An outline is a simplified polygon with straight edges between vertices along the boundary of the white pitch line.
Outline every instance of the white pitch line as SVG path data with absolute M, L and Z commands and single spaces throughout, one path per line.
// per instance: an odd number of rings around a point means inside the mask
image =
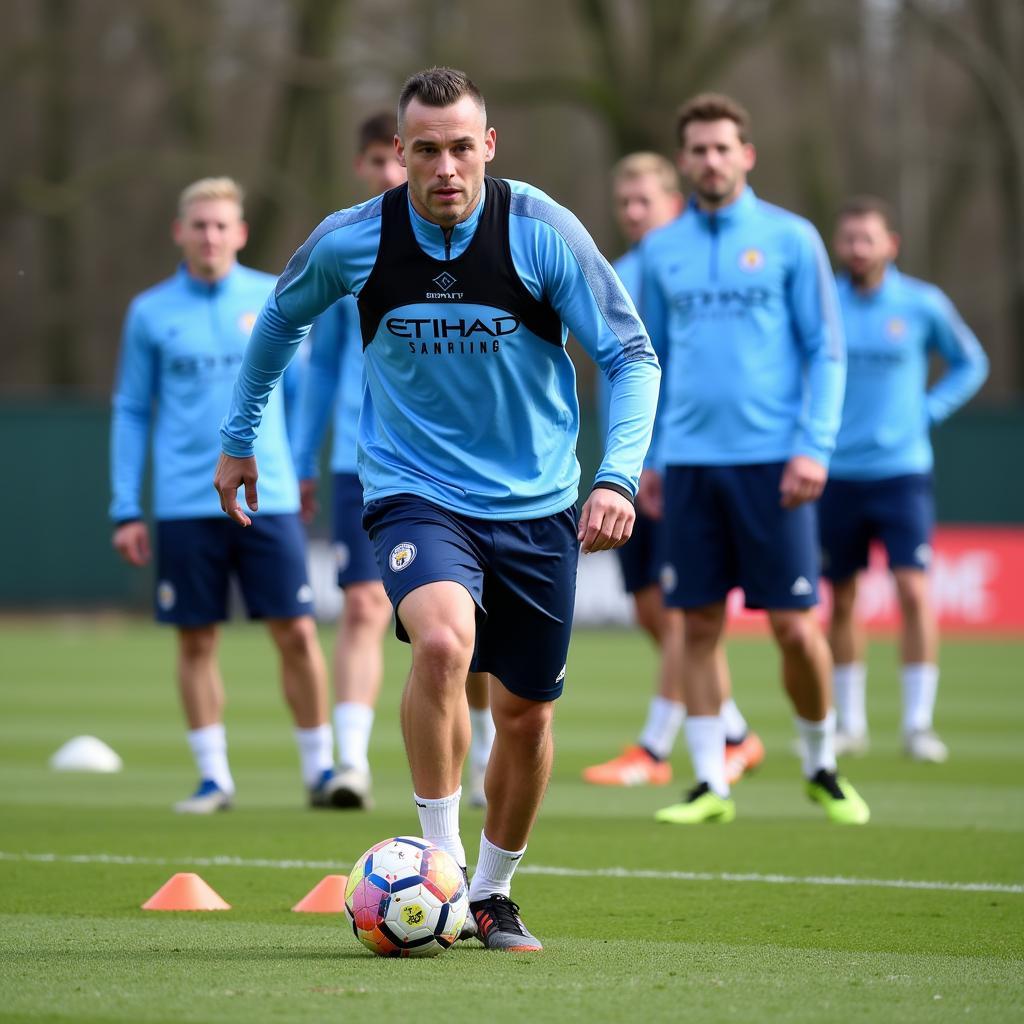
M 583 878 L 604 878 L 694 882 L 719 882 L 875 888 L 928 891 L 1024 894 L 1024 884 L 863 878 L 844 876 L 795 876 L 774 874 L 653 870 L 618 867 L 590 869 L 532 865 L 524 865 L 517 870 L 519 874 Z M 0 861 L 148 866 L 246 867 L 292 870 L 296 869 L 347 870 L 348 862 L 325 860 L 275 860 L 229 856 L 166 858 L 111 854 L 16 853 L 0 851 Z

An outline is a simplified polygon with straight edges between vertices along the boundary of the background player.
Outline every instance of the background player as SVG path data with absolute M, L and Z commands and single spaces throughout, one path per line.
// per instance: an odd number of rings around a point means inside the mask
M 630 542 L 616 548 L 626 591 L 632 595 L 638 624 L 646 631 L 660 652 L 660 666 L 656 692 L 649 705 L 646 721 L 636 743 L 612 760 L 584 769 L 583 778 L 592 784 L 629 786 L 670 783 L 672 775 L 669 759 L 685 714 L 680 677 L 683 640 L 683 614 L 677 609 L 665 609 L 659 579 L 661 560 L 657 521 L 638 509 Z M 639 303 L 640 285 L 639 243 L 650 230 L 666 225 L 680 215 L 684 202 L 676 171 L 669 160 L 657 153 L 637 152 L 622 158 L 612 170 L 613 206 L 619 229 L 631 248 L 612 264 L 634 301 Z M 722 715 L 725 723 L 727 780 L 732 783 L 763 760 L 764 752 L 760 739 L 749 729 L 732 696 L 724 649 L 719 670 L 723 688 Z M 606 423 L 608 386 L 603 375 L 597 375 L 598 407 Z
M 838 752 L 862 753 L 868 744 L 865 692 L 864 637 L 854 615 L 858 572 L 867 566 L 869 542 L 878 539 L 885 545 L 900 603 L 904 749 L 912 759 L 929 762 L 946 761 L 948 749 L 932 728 L 938 678 L 938 628 L 928 589 L 934 514 L 931 473 L 933 456 L 928 432 L 970 399 L 987 377 L 988 365 L 983 349 L 947 297 L 938 288 L 902 274 L 894 264 L 900 245 L 887 204 L 871 196 L 850 199 L 840 210 L 834 241 L 835 254 L 842 269 L 837 281 L 849 356 L 845 404 L 828 482 L 819 507 L 824 573 L 833 583 L 833 608 L 829 636 L 833 654 Z M 932 354 L 946 362 L 946 372 L 929 387 L 929 365 Z
M 176 274 L 135 298 L 127 313 L 113 404 L 111 451 L 113 546 L 128 563 L 141 567 L 150 561 L 149 531 L 142 518 L 141 489 L 151 431 L 157 566 L 156 618 L 178 628 L 177 676 L 200 783 L 195 793 L 175 806 L 180 813 L 207 813 L 229 807 L 235 788 L 228 762 L 223 715 L 225 699 L 217 657 L 218 623 L 227 617 L 229 578 L 237 577 L 251 617 L 265 619 L 280 656 L 282 684 L 295 721 L 303 777 L 314 806 L 329 805 L 333 794 L 331 731 L 326 719 L 325 667 L 311 613 L 312 592 L 307 580 L 304 538 L 298 516 L 299 496 L 286 433 L 284 401 L 279 393 L 269 405 L 259 446 L 265 514 L 255 530 L 245 531 L 223 517 L 207 478 L 220 450 L 218 429 L 255 316 L 275 283 L 272 276 L 239 265 L 235 257 L 247 242 L 240 187 L 229 178 L 197 180 L 182 192 L 173 232 L 184 259 Z
M 369 539 L 362 527 L 363 496 L 357 468 L 357 432 L 363 387 L 362 346 L 356 300 L 347 295 L 314 321 L 294 446 L 304 521 L 310 522 L 316 511 L 319 451 L 333 406 L 332 476 L 332 538 L 338 563 L 337 580 L 345 595 L 338 623 L 333 662 L 335 703 L 333 715 L 338 761 L 335 801 L 349 807 L 366 808 L 372 805 L 371 778 L 368 749 L 383 672 L 382 643 L 392 612 Z M 355 169 L 369 196 L 376 196 L 406 181 L 405 168 L 399 163 L 394 144 L 396 124 L 394 113 L 377 113 L 360 124 Z M 471 775 L 471 803 L 484 805 L 483 780 L 494 732 L 489 707 L 487 678 L 472 673 L 467 686 L 472 734 L 469 759 Z
M 488 948 L 536 952 L 542 945 L 527 930 L 509 893 L 551 771 L 553 703 L 564 686 L 578 551 L 607 550 L 627 540 L 633 521 L 632 500 L 652 426 L 659 374 L 653 351 L 628 295 L 577 219 L 531 186 L 484 176 L 497 142 L 478 89 L 462 72 L 437 67 L 409 78 L 400 96 L 398 152 L 408 171 L 408 186 L 326 219 L 294 256 L 257 322 L 222 432 L 224 451 L 215 477 L 225 511 L 244 524 L 250 520 L 237 503 L 237 485 L 244 481 L 249 508 L 256 508 L 256 468 L 251 446 L 263 404 L 312 318 L 343 294 L 358 294 L 367 380 L 358 441 L 368 527 L 402 636 L 412 641 L 412 666 L 402 705 L 402 722 L 422 835 L 466 863 L 459 827 L 460 777 L 469 737 L 464 679 L 470 668 L 493 673 L 491 705 L 497 732 L 486 776 L 487 813 L 469 896 L 479 936 Z M 564 347 L 568 327 L 613 383 L 604 460 L 577 522 L 579 469 L 574 450 L 579 427 L 574 368 Z
M 831 658 L 813 609 L 817 602 L 818 550 L 813 501 L 820 495 L 840 418 L 845 360 L 834 282 L 821 239 L 808 221 L 757 199 L 746 180 L 755 160 L 746 110 L 727 97 L 706 93 L 687 102 L 678 116 L 679 166 L 694 190 L 684 215 L 643 241 L 643 316 L 666 369 L 652 454 L 655 468 L 644 473 L 640 502 L 656 513 L 663 503 L 666 522 L 663 585 L 667 605 L 686 609 L 683 672 L 687 737 L 698 783 L 682 802 L 657 812 L 658 820 L 680 824 L 731 820 L 735 813 L 725 773 L 719 670 L 728 591 L 742 585 L 748 607 L 765 608 L 782 658 L 782 674 L 805 750 L 803 767 L 809 795 L 836 821 L 861 824 L 869 818 L 866 804 L 836 771 L 830 691 Z

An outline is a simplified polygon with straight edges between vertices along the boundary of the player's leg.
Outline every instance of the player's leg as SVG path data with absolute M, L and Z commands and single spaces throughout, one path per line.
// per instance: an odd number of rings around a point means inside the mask
M 872 502 L 872 482 L 841 480 L 829 480 L 818 504 L 817 514 L 823 574 L 831 582 L 833 599 L 828 638 L 833 658 L 833 688 L 836 711 L 835 752 L 837 756 L 864 753 L 868 747 L 868 728 L 866 708 L 865 636 L 855 617 L 858 574 L 867 565 L 869 545 L 874 530 Z
M 371 539 L 384 585 L 396 613 L 395 625 L 397 637 L 412 644 L 412 665 L 401 703 L 401 722 L 413 781 L 414 797 L 423 837 L 453 855 L 464 868 L 467 862 L 460 832 L 461 774 L 469 743 L 469 716 L 465 682 L 474 651 L 483 587 L 483 553 L 464 519 L 421 499 L 404 495 L 368 503 L 362 521 Z
M 862 825 L 869 817 L 867 806 L 848 782 L 837 775 L 834 745 L 835 716 L 831 696 L 832 655 L 817 616 L 819 555 L 819 540 L 815 506 L 811 503 L 784 509 L 778 497 L 783 463 L 735 467 L 729 476 L 730 512 L 735 526 L 740 563 L 740 580 L 748 607 L 767 609 L 770 626 L 781 656 L 783 683 L 795 712 L 808 795 L 823 806 L 831 821 Z
M 931 476 L 924 473 L 882 480 L 879 492 L 881 534 L 895 578 L 902 612 L 901 652 L 903 699 L 903 737 L 906 754 L 917 760 L 940 764 L 948 758 L 948 749 L 933 729 L 933 715 L 939 677 L 938 660 L 938 626 L 930 595 L 928 576 L 932 553 L 931 545 L 935 516 Z
M 218 623 L 226 619 L 229 572 L 225 538 L 227 519 L 194 519 L 157 521 L 157 561 L 156 620 L 177 627 L 176 672 L 179 692 L 188 728 L 188 742 L 199 773 L 199 784 L 192 795 L 174 805 L 179 813 L 207 814 L 229 807 L 236 788 L 229 767 L 223 715 L 225 696 L 217 658 Z
M 471 729 L 471 738 L 469 755 L 470 787 L 470 804 L 481 809 L 486 806 L 485 777 L 495 734 L 495 728 L 490 707 L 490 694 L 491 678 L 488 673 L 469 672 L 466 683 Z
M 369 808 L 372 804 L 372 783 L 368 753 L 375 711 L 383 675 L 382 643 L 392 615 L 392 608 L 382 583 L 373 548 L 362 526 L 362 489 L 358 476 L 336 472 L 333 479 L 333 516 L 332 539 L 337 558 L 337 583 L 344 593 L 344 604 L 338 623 L 333 658 L 334 698 L 333 719 L 338 762 L 335 801 L 338 805 L 356 808 Z
M 470 592 L 460 583 L 443 580 L 424 584 L 403 597 L 396 612 L 412 646 L 412 665 L 401 703 L 401 721 L 417 807 L 424 838 L 452 854 L 461 866 L 467 864 L 459 827 L 462 769 L 469 744 L 470 725 L 465 683 L 474 648 L 477 607 Z
M 733 820 L 735 809 L 730 797 L 725 765 L 725 727 L 721 716 L 723 655 L 722 643 L 725 621 L 725 598 L 735 581 L 735 557 L 728 523 L 723 514 L 716 467 L 672 466 L 667 471 L 664 484 L 665 502 L 664 562 L 661 577 L 667 607 L 683 611 L 684 636 L 678 676 L 687 712 L 685 728 L 696 783 L 680 802 L 658 811 L 655 817 L 661 822 L 681 824 Z
M 332 735 L 327 715 L 327 670 L 312 613 L 312 590 L 308 582 L 305 555 L 305 537 L 298 515 L 261 515 L 247 528 L 233 532 L 233 562 L 250 617 L 265 620 L 278 652 L 282 690 L 293 717 L 295 739 L 300 759 L 301 775 L 312 807 L 330 806 L 333 781 Z
M 487 809 L 476 868 L 470 886 L 470 905 L 481 941 L 490 949 L 538 951 L 542 945 L 526 928 L 510 895 L 513 875 L 523 856 L 550 776 L 552 760 L 552 724 L 554 704 L 565 684 L 578 559 L 577 520 L 574 508 L 538 520 L 490 524 L 491 542 L 483 600 L 488 615 L 480 630 L 474 668 L 492 674 L 491 703 L 496 732 L 485 779 Z
M 833 658 L 833 690 L 836 713 L 835 756 L 865 753 L 868 747 L 868 727 L 866 709 L 866 670 L 864 658 L 864 634 L 855 617 L 858 578 L 856 574 L 843 579 L 835 579 L 832 584 L 832 609 L 828 632 L 828 639 Z
M 613 786 L 662 785 L 670 782 L 672 775 L 669 758 L 685 715 L 678 679 L 678 655 L 675 647 L 682 642 L 682 621 L 668 622 L 660 585 L 661 554 L 658 540 L 660 524 L 638 511 L 631 538 L 625 545 L 615 549 L 626 593 L 632 594 L 636 623 L 650 638 L 658 650 L 660 659 L 656 690 L 649 700 L 646 718 L 637 741 L 625 747 L 622 753 L 604 762 L 589 766 L 582 772 L 584 780 L 592 784 Z

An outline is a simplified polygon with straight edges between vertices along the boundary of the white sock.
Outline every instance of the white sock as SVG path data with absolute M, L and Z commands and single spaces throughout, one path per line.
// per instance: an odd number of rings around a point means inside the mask
M 734 700 L 730 699 L 722 703 L 721 712 L 726 738 L 731 741 L 738 741 L 743 739 L 748 731 L 748 725 Z
M 462 790 L 461 785 L 452 795 L 442 798 L 430 799 L 414 794 L 414 798 L 424 839 L 453 856 L 460 866 L 465 866 L 467 862 L 464 848 L 460 837 L 459 814 Z
M 517 851 L 507 851 L 492 844 L 481 831 L 479 856 L 470 885 L 469 896 L 470 903 L 498 894 L 509 897 L 512 877 L 527 847 Z
M 730 790 L 725 778 L 725 733 L 721 716 L 695 716 L 691 715 L 686 718 L 685 725 L 686 736 L 697 781 L 706 783 L 712 791 L 724 798 L 729 795 Z
M 374 718 L 374 709 L 364 704 L 355 702 L 341 702 L 334 706 L 333 717 L 339 765 L 350 767 L 362 771 L 369 771 L 368 749 Z
M 825 718 L 817 722 L 805 720 L 799 716 L 795 716 L 798 733 L 802 743 L 803 771 L 806 778 L 810 779 L 821 769 L 835 772 L 837 765 L 834 751 L 835 711 L 831 708 Z
M 677 736 L 685 717 L 685 706 L 681 703 L 669 700 L 657 694 L 650 702 L 647 718 L 639 738 L 639 744 L 658 758 L 665 760 L 670 756 Z
M 189 731 L 187 736 L 201 779 L 212 779 L 225 793 L 234 794 L 235 785 L 228 765 L 225 728 L 222 722 Z
M 932 728 L 939 675 L 938 665 L 926 663 L 904 665 L 902 671 L 903 697 L 903 733 Z
M 327 722 L 312 728 L 295 728 L 294 733 L 300 756 L 302 777 L 307 787 L 315 785 L 320 779 L 324 771 L 332 767 L 333 740 L 331 728 Z
M 834 701 L 836 712 L 836 727 L 838 731 L 855 736 L 862 736 L 867 734 L 866 703 L 866 666 L 862 663 L 835 664 L 833 674 Z
M 490 708 L 476 708 L 470 707 L 471 732 L 470 761 L 480 771 L 485 770 L 488 762 L 495 734 L 495 728 Z

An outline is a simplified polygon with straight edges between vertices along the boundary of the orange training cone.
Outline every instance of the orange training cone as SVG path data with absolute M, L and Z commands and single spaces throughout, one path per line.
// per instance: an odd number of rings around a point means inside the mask
M 342 913 L 344 909 L 344 896 L 348 878 L 344 875 L 327 875 L 301 900 L 291 910 L 295 912 L 314 913 Z
M 151 898 L 142 905 L 143 910 L 175 911 L 196 911 L 229 910 L 231 906 L 196 873 L 177 873 L 170 878 Z

